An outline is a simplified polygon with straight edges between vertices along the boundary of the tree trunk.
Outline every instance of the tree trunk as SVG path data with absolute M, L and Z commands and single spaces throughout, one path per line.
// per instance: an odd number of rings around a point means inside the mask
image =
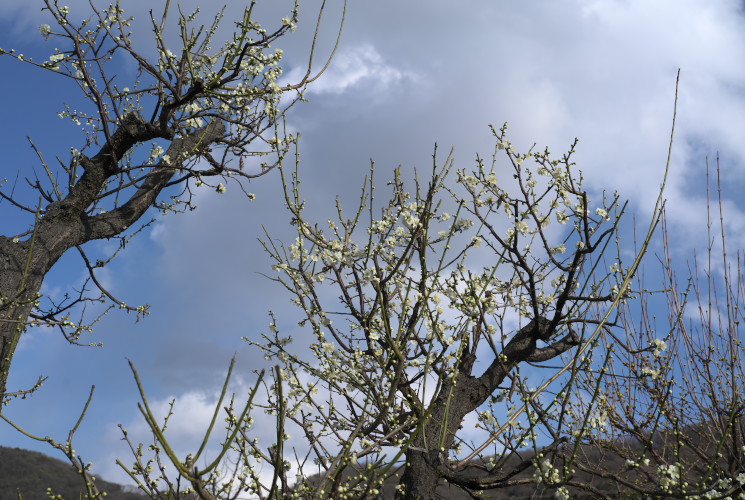
M 406 460 L 407 464 L 399 484 L 404 488 L 403 492 L 397 491 L 396 498 L 404 500 L 426 500 L 438 498 L 435 492 L 440 480 L 440 473 L 436 468 L 437 460 L 436 451 L 431 452 L 417 451 L 409 449 L 406 454 Z
M 25 330 L 28 319 L 38 298 L 44 276 L 54 262 L 50 262 L 49 253 L 34 243 L 34 251 L 31 253 L 31 241 L 15 243 L 4 236 L 0 236 L 0 402 L 5 399 L 1 396 L 5 393 L 12 358 L 21 335 Z M 0 413 L 4 406 L 0 403 Z
M 449 450 L 454 446 L 456 433 L 460 428 L 464 417 L 484 401 L 489 392 L 478 380 L 466 373 L 460 372 L 455 376 L 455 384 L 451 379 L 445 382 L 433 404 L 432 413 L 422 431 L 414 440 L 411 447 L 406 452 L 406 468 L 400 480 L 403 491 L 397 492 L 396 498 L 400 500 L 427 500 L 439 498 L 435 491 L 443 474 Z
M 136 144 L 159 137 L 173 138 L 145 120 L 137 114 L 133 113 L 123 118 L 121 125 L 94 158 L 81 157 L 80 163 L 84 173 L 63 199 L 50 203 L 43 212 L 38 214 L 32 235 L 24 241 L 15 243 L 6 237 L 0 235 L 0 413 L 2 408 L 12 358 L 21 335 L 25 329 L 39 294 L 45 275 L 67 250 L 96 239 L 110 238 L 120 234 L 136 222 L 156 201 L 159 194 L 176 173 L 178 165 L 207 148 L 227 132 L 221 120 L 213 120 L 203 128 L 182 137 L 173 139 L 167 152 L 170 157 L 179 160 L 172 165 L 168 163 L 154 166 L 147 177 L 140 183 L 135 193 L 124 203 L 110 211 L 96 215 L 87 214 L 87 210 L 99 198 L 107 180 L 118 173 L 118 160 Z
M 527 360 L 539 360 L 550 359 L 578 344 L 578 340 L 571 334 L 547 347 L 537 349 L 536 339 L 547 341 L 556 327 L 548 319 L 538 317 L 516 333 L 501 353 L 478 378 L 471 375 L 476 359 L 475 354 L 465 351 L 456 375 L 445 379 L 435 399 L 431 404 L 431 413 L 422 430 L 413 441 L 411 447 L 406 451 L 407 465 L 399 483 L 403 490 L 396 493 L 397 500 L 428 500 L 437 498 L 435 491 L 441 479 L 449 476 L 456 480 L 458 474 L 447 469 L 448 452 L 454 447 L 456 434 L 459 430 L 466 415 L 478 408 L 496 389 L 518 363 Z

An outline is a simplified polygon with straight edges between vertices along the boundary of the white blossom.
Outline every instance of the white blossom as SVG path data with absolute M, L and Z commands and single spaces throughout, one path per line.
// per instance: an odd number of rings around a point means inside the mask
M 660 339 L 654 339 L 650 344 L 650 346 L 654 348 L 654 349 L 653 353 L 655 357 L 660 356 L 662 352 L 666 350 L 668 347 L 667 343 L 664 340 Z

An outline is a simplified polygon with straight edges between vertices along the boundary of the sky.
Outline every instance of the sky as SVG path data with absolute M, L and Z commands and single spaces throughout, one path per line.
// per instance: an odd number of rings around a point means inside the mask
M 677 73 L 680 69 L 679 100 L 667 200 L 673 252 L 683 260 L 705 246 L 706 201 L 705 166 L 720 157 L 731 249 L 745 246 L 745 204 L 740 196 L 745 172 L 742 132 L 745 128 L 745 15 L 741 1 L 585 0 L 515 2 L 486 0 L 448 1 L 350 0 L 341 45 L 328 71 L 308 90 L 309 101 L 293 109 L 288 124 L 301 134 L 301 176 L 310 211 L 322 219 L 333 212 L 335 196 L 354 205 L 372 158 L 380 180 L 401 164 L 405 172 L 429 167 L 434 145 L 447 152 L 452 146 L 457 167 L 471 168 L 477 153 L 490 156 L 494 144 L 488 126 L 510 122 L 509 136 L 519 149 L 548 146 L 556 153 L 565 151 L 575 137 L 581 138 L 575 158 L 592 193 L 617 190 L 641 223 L 648 219 L 657 196 L 667 156 Z M 277 174 L 254 180 L 247 189 L 257 195 L 251 202 L 230 182 L 224 195 L 207 188 L 198 192 L 195 212 L 164 217 L 132 241 L 101 276 L 112 292 L 130 305 L 150 304 L 151 314 L 141 321 L 116 310 L 101 320 L 86 341 L 103 343 L 103 347 L 72 347 L 57 331 L 34 329 L 24 334 L 12 366 L 9 390 L 27 388 L 41 375 L 50 377 L 33 397 L 13 402 L 4 413 L 33 433 L 63 440 L 75 422 L 93 384 L 97 387 L 91 407 L 74 443 L 77 451 L 105 479 L 127 482 L 114 458 L 130 459 L 117 426 L 122 423 L 136 439 L 147 439 L 127 358 L 138 368 L 152 405 L 162 410 L 176 397 L 176 415 L 170 439 L 185 453 L 201 436 L 232 356 L 237 356 L 236 387 L 245 389 L 256 379 L 251 370 L 268 364 L 240 337 L 257 336 L 268 329 L 270 310 L 278 314 L 280 327 L 290 328 L 299 317 L 283 290 L 264 276 L 272 264 L 256 239 L 269 227 L 272 235 L 289 240 L 289 216 L 283 208 Z M 81 147 L 81 133 L 55 115 L 66 102 L 77 102 L 76 90 L 59 78 L 2 56 L 0 91 L 5 96 L 0 141 L 5 160 L 0 164 L 0 179 L 26 175 L 39 164 L 25 137 L 29 136 L 48 158 L 69 158 L 70 147 Z M 37 28 L 50 21 L 38 0 L 4 0 L 0 15 L 0 47 L 40 55 L 52 53 Z M 318 1 L 302 3 L 299 31 L 283 42 L 287 77 L 295 76 L 307 57 L 309 35 Z M 84 279 L 81 259 L 71 254 L 62 259 L 48 276 L 43 292 L 57 298 Z M 135 18 L 138 41 L 148 51 L 147 13 L 154 2 L 122 0 L 123 8 Z M 0 425 L 0 444 L 54 453 L 46 444 L 33 441 L 5 425 Z M 9 234 L 28 223 L 8 203 L 0 203 L 0 227 Z M 340 4 L 331 0 L 320 52 L 327 52 L 339 18 Z M 261 14 L 275 22 L 287 14 L 283 2 L 274 2 Z M 83 2 L 70 1 L 72 14 L 84 9 Z M 91 251 L 106 251 L 112 244 L 100 241 Z M 228 18 L 240 10 L 237 0 L 228 8 Z M 124 66 L 118 79 L 133 78 Z

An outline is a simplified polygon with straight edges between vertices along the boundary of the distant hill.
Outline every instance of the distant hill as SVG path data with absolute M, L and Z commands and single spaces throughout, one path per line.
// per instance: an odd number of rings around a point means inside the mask
M 66 500 L 79 500 L 82 489 L 81 479 L 69 464 L 37 452 L 0 446 L 0 500 L 17 500 L 17 490 L 21 491 L 24 500 L 49 500 L 46 490 L 50 487 Z M 592 486 L 597 494 L 569 487 L 570 499 L 587 500 L 600 497 L 611 498 L 639 498 L 638 494 L 625 488 L 611 478 L 602 478 L 577 470 L 573 479 Z M 583 444 L 577 451 L 584 463 L 603 467 L 606 471 L 617 471 L 619 475 L 632 482 L 646 480 L 634 470 L 630 471 L 621 456 L 606 449 Z M 488 499 L 536 500 L 553 498 L 557 489 L 542 484 L 514 484 L 501 488 L 485 491 L 482 498 Z M 711 431 L 705 431 L 706 425 L 702 424 L 683 430 L 689 444 L 693 443 L 697 449 L 710 451 L 718 443 L 712 438 Z M 122 486 L 99 479 L 97 483 L 99 490 L 107 492 L 106 500 L 143 500 L 148 497 L 140 492 L 126 491 Z M 675 440 L 663 434 L 655 434 L 655 454 L 671 458 L 676 451 Z M 464 492 L 443 482 L 436 491 L 442 499 L 465 500 L 473 498 Z M 386 480 L 376 500 L 388 500 L 394 498 L 394 489 L 398 482 L 398 476 L 394 475 Z M 611 443 L 611 448 L 633 450 L 633 455 L 638 456 L 643 452 L 641 445 L 632 441 L 621 440 Z M 530 449 L 520 452 L 520 458 L 513 456 L 506 465 L 505 470 L 510 470 L 520 461 L 533 459 L 534 454 Z M 510 478 L 516 480 L 530 478 L 534 474 L 531 467 Z M 483 477 L 486 473 L 475 468 L 466 470 L 471 477 Z M 688 463 L 695 459 L 687 449 L 682 452 Z M 317 475 L 307 478 L 311 484 L 317 484 L 321 477 Z M 354 472 L 351 467 L 344 471 L 345 476 Z M 691 475 L 688 480 L 692 482 L 698 479 Z
M 62 495 L 65 500 L 78 500 L 83 491 L 81 479 L 69 464 L 38 452 L 0 446 L 0 500 L 17 500 L 17 490 L 21 491 L 24 500 L 49 500 L 46 490 L 51 487 L 54 493 Z M 514 486 L 487 492 L 484 498 L 525 499 L 552 498 L 555 490 L 534 484 Z M 147 496 L 139 492 L 125 491 L 121 485 L 97 479 L 96 483 L 101 491 L 107 492 L 106 500 L 144 500 Z M 444 484 L 437 489 L 441 497 L 453 500 L 467 499 L 472 498 L 460 490 Z M 387 500 L 393 498 L 395 487 L 399 477 L 395 476 L 386 481 L 379 498 Z M 592 498 L 583 492 L 574 490 L 572 498 L 579 499 Z M 601 490 L 607 490 L 607 485 L 599 485 Z M 517 477 L 531 474 L 526 472 Z M 526 456 L 533 455 L 529 451 Z
M 61 495 L 67 500 L 76 500 L 80 498 L 83 488 L 81 478 L 69 464 L 38 452 L 0 446 L 0 500 L 13 500 L 18 498 L 17 491 L 22 493 L 23 500 L 49 500 L 46 489 L 51 487 L 54 493 Z M 97 479 L 96 483 L 100 490 L 107 493 L 106 500 L 144 500 L 146 496 L 137 492 L 125 491 L 121 485 Z

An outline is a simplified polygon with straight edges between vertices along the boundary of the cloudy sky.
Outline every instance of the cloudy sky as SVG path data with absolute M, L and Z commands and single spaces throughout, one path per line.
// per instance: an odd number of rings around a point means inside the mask
M 555 154 L 566 150 L 576 136 L 580 138 L 576 160 L 593 192 L 618 190 L 642 222 L 650 215 L 664 168 L 671 125 L 676 73 L 681 71 L 677 124 L 668 199 L 668 212 L 675 250 L 683 260 L 705 244 L 705 161 L 721 156 L 731 246 L 745 244 L 745 207 L 740 196 L 745 176 L 745 15 L 740 0 L 620 0 L 512 1 L 472 0 L 456 3 L 445 1 L 351 0 L 341 46 L 328 72 L 308 92 L 309 101 L 294 109 L 289 124 L 303 135 L 301 172 L 305 195 L 316 214 L 330 214 L 337 194 L 352 204 L 373 158 L 382 180 L 399 164 L 407 171 L 429 167 L 434 144 L 455 150 L 456 166 L 470 167 L 477 153 L 490 156 L 493 146 L 488 126 L 510 122 L 510 139 L 521 149 L 548 146 Z M 272 309 L 289 328 L 297 314 L 280 288 L 261 275 L 272 265 L 257 242 L 264 225 L 278 236 L 289 235 L 276 175 L 250 183 L 258 199 L 249 202 L 235 185 L 222 195 L 206 188 L 197 195 L 198 211 L 164 218 L 131 243 L 102 276 L 112 292 L 129 304 L 150 304 L 152 313 L 140 323 L 117 311 L 104 318 L 87 340 L 104 342 L 101 348 L 69 346 L 58 332 L 34 330 L 24 335 L 14 361 L 9 390 L 27 388 L 41 374 L 50 378 L 34 397 L 13 403 L 4 412 L 33 433 L 64 439 L 94 383 L 97 391 L 75 449 L 106 479 L 125 481 L 113 458 L 129 459 L 116 424 L 122 424 L 143 440 L 145 430 L 136 408 L 137 394 L 126 360 L 131 359 L 139 369 L 153 404 L 161 409 L 175 396 L 178 422 L 171 428 L 172 438 L 184 451 L 199 438 L 232 355 L 238 355 L 238 385 L 253 381 L 252 369 L 264 365 L 263 358 L 240 339 L 266 331 Z M 75 90 L 59 78 L 1 57 L 4 104 L 0 145 L 4 154 L 0 177 L 26 176 L 38 164 L 25 136 L 30 136 L 48 158 L 67 158 L 71 147 L 82 147 L 80 133 L 56 116 L 65 102 L 76 101 Z M 5 0 L 0 11 L 0 47 L 44 56 L 53 49 L 40 37 L 37 26 L 49 22 L 38 0 Z M 303 3 L 300 30 L 282 44 L 288 75 L 304 63 L 316 1 Z M 70 254 L 49 276 L 43 292 L 58 297 L 84 277 L 80 259 Z M 124 8 L 139 21 L 140 44 L 148 46 L 147 13 L 154 2 L 123 0 Z M 0 424 L 0 444 L 51 452 L 48 446 L 35 442 Z M 0 203 L 0 227 L 8 235 L 27 224 L 8 203 Z M 339 3 L 332 0 L 326 27 L 331 36 L 339 17 Z M 274 1 L 264 14 L 267 26 L 285 15 Z M 134 77 L 122 68 L 119 82 Z M 239 11 L 237 0 L 228 10 L 228 16 Z

